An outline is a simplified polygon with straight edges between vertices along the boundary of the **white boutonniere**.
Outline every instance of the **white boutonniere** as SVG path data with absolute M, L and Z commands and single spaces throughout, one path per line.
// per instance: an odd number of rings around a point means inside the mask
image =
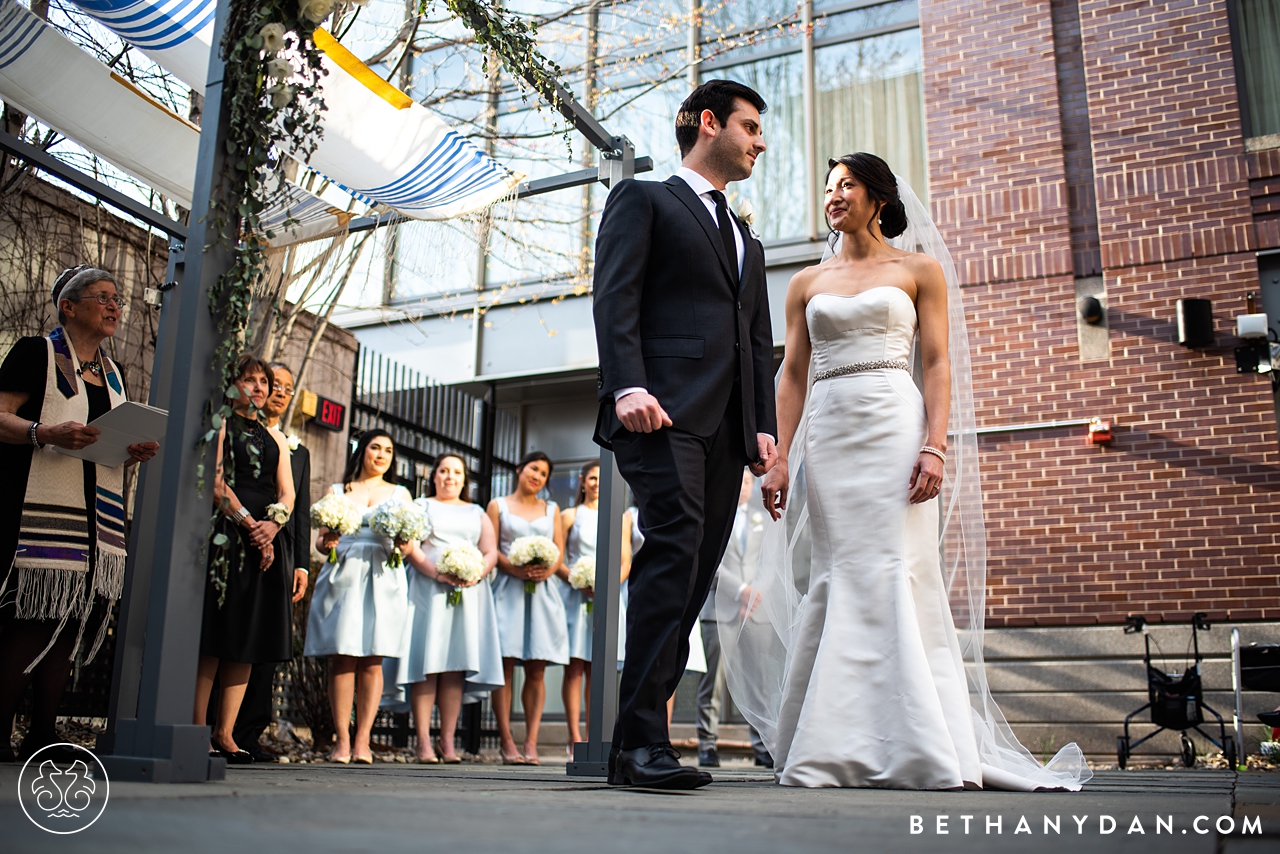
M 300 445 L 300 437 L 296 434 L 291 433 L 287 437 L 287 444 L 290 451 L 296 451 Z
M 737 211 L 738 218 L 747 226 L 750 233 L 753 238 L 759 240 L 759 236 L 753 227 L 754 217 L 754 208 L 749 199 L 743 198 L 739 203 Z

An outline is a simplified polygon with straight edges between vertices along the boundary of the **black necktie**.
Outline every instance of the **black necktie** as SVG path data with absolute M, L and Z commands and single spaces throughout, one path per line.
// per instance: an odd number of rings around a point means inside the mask
M 727 207 L 726 197 L 721 191 L 713 189 L 710 193 L 716 205 L 718 227 L 725 251 L 729 260 L 729 265 L 735 283 L 739 280 L 738 259 L 734 231 L 735 227 Z

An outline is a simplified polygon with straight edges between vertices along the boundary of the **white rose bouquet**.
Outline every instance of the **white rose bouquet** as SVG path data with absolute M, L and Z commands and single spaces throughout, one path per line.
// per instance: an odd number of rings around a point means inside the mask
M 472 545 L 463 544 L 446 547 L 436 565 L 438 573 L 449 575 L 468 583 L 478 582 L 485 574 L 485 562 L 482 553 Z M 447 598 L 447 605 L 456 606 L 462 602 L 462 590 L 454 586 L 449 592 Z
M 424 539 L 428 531 L 428 520 L 424 511 L 417 504 L 389 501 L 378 506 L 370 520 L 370 527 L 374 532 L 393 540 L 396 545 Z M 398 548 L 392 549 L 387 566 L 394 568 L 403 567 L 403 558 Z
M 519 566 L 538 565 L 544 567 L 554 566 L 559 559 L 559 550 L 553 541 L 545 536 L 534 535 L 517 538 L 510 546 L 508 557 L 512 564 Z M 525 580 L 525 593 L 535 592 L 538 581 Z
M 278 502 L 269 504 L 266 508 L 265 514 L 267 519 L 283 526 L 290 519 L 291 512 L 287 505 Z
M 589 556 L 581 556 L 573 565 L 570 570 L 568 580 L 572 588 L 579 590 L 594 588 L 596 567 L 594 558 Z M 588 599 L 587 604 L 587 613 L 591 613 L 593 609 L 593 600 Z
M 358 532 L 362 524 L 362 515 L 361 510 L 344 497 L 335 493 L 329 493 L 310 507 L 310 520 L 313 525 L 326 528 L 343 536 L 349 536 Z M 330 548 L 327 562 L 337 563 L 336 548 Z

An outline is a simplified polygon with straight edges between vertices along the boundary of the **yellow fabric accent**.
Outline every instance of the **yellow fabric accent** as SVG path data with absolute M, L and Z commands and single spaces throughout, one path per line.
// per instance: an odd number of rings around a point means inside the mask
M 412 99 L 384 80 L 335 39 L 327 31 L 317 27 L 314 31 L 314 41 L 316 46 L 325 53 L 339 66 L 376 95 L 380 97 L 397 109 L 406 109 L 414 103 Z

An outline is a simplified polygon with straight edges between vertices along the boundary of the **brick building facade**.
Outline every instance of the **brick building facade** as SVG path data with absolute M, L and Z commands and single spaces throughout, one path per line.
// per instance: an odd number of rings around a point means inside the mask
M 1258 250 L 1280 246 L 1280 208 L 1267 195 L 1280 193 L 1280 150 L 1248 151 L 1238 101 L 1228 0 L 1126 3 L 1109 0 L 920 0 L 931 197 L 934 213 L 957 258 L 969 320 L 982 453 L 988 544 L 988 627 L 1121 624 L 1129 614 L 1185 623 L 1196 609 L 1233 622 L 1280 620 L 1280 453 L 1272 388 L 1264 376 L 1236 373 L 1234 317 L 1246 311 L 1246 294 L 1259 291 Z M 1191 350 L 1177 343 L 1175 302 L 1189 296 L 1213 302 L 1216 344 Z M 1076 299 L 1096 294 L 1107 308 L 1103 337 L 1082 329 Z M 1116 430 L 1111 446 L 1088 445 L 1082 419 L 1110 418 Z

